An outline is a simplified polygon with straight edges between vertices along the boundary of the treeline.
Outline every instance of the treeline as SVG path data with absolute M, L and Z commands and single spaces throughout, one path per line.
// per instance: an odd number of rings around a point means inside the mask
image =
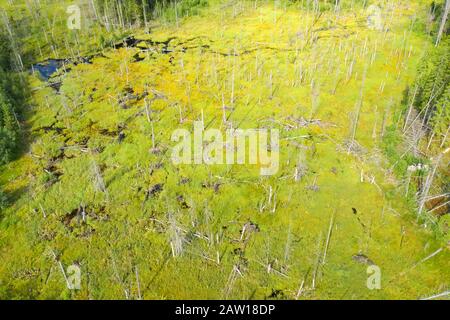
M 354 8 L 361 7 L 365 8 L 372 2 L 369 0 L 332 0 L 334 1 L 326 0 L 289 0 L 289 2 L 296 4 L 300 6 L 304 9 L 321 12 L 326 11 L 338 11 L 344 8 Z
M 444 37 L 438 46 L 432 49 L 421 62 L 418 69 L 418 75 L 413 85 L 409 94 L 413 105 L 419 113 L 428 132 L 432 136 L 437 138 L 443 146 L 448 135 L 448 129 L 450 122 L 450 110 L 449 106 L 450 98 L 450 42 L 448 37 Z
M 157 17 L 165 17 L 171 20 L 175 20 L 185 16 L 197 14 L 198 9 L 207 5 L 208 0 L 96 0 L 90 3 L 91 8 L 95 18 L 103 24 L 107 29 L 120 27 L 121 28 L 130 28 L 135 25 L 142 26 L 146 26 L 148 22 Z
M 430 137 L 430 140 L 434 139 L 443 147 L 447 140 L 450 121 L 450 110 L 449 106 L 450 94 L 450 50 L 449 27 L 447 22 L 450 6 L 450 0 L 446 0 L 439 3 L 434 2 L 430 5 L 428 32 L 435 46 L 427 52 L 418 67 L 416 80 L 408 92 L 408 99 L 419 114 L 420 118 Z
M 29 68 L 32 63 L 49 58 L 61 58 L 97 50 L 113 43 L 131 33 L 136 29 L 151 28 L 152 20 L 159 18 L 161 22 L 176 23 L 184 17 L 195 15 L 212 0 L 88 0 L 79 2 L 54 0 L 41 1 L 37 0 L 20 0 L 14 1 L 0 0 L 0 28 L 4 29 L 13 50 L 13 61 L 16 66 L 14 70 L 19 71 Z M 74 12 L 70 7 L 74 5 L 79 7 L 80 28 L 68 29 L 68 20 Z
M 11 49 L 8 41 L 5 35 L 0 34 L 0 165 L 4 164 L 12 159 L 19 141 L 19 130 L 20 126 L 19 122 L 21 111 L 21 105 L 23 105 L 24 86 L 23 85 L 19 74 L 13 73 L 11 59 Z
M 11 48 L 6 36 L 0 32 L 0 165 L 3 165 L 12 160 L 17 151 L 21 139 L 20 128 L 20 122 L 22 107 L 24 103 L 25 86 L 23 83 L 21 76 L 13 71 L 13 64 L 11 60 Z M 7 202 L 7 198 L 0 185 L 0 210 L 6 206 Z
M 426 211 L 435 215 L 440 216 L 447 214 L 449 209 L 448 200 L 450 192 L 450 176 L 445 160 L 445 151 L 449 145 L 448 138 L 450 126 L 450 43 L 448 21 L 448 16 L 450 8 L 450 0 L 446 0 L 439 3 L 433 2 L 429 9 L 425 32 L 430 36 L 431 48 L 425 53 L 418 66 L 415 80 L 405 93 L 403 103 L 404 124 L 403 129 L 403 137 L 407 145 L 401 157 L 397 157 L 396 164 L 400 163 L 403 157 L 410 158 L 408 170 L 404 169 L 401 175 L 407 180 L 407 190 L 410 190 L 410 182 L 417 180 L 417 191 L 415 195 L 419 216 Z

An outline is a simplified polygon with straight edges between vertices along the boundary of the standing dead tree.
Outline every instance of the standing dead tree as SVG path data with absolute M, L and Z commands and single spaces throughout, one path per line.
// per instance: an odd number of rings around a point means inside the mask
M 92 160 L 92 171 L 94 188 L 96 191 L 100 191 L 106 195 L 108 195 L 107 191 L 106 186 L 103 179 L 100 167 L 97 164 L 95 160 Z
M 365 85 L 366 76 L 368 67 L 368 65 L 366 65 L 364 71 L 360 90 L 359 94 L 359 98 L 356 104 L 356 108 L 354 118 L 352 125 L 352 129 L 351 136 L 350 140 L 353 141 L 355 140 L 358 123 L 360 116 L 361 109 L 363 104 L 363 92 Z
M 330 220 L 329 228 L 328 230 L 327 237 L 325 245 L 322 261 L 323 266 L 326 262 L 326 259 L 331 238 L 332 234 L 332 229 L 333 231 L 335 217 L 336 211 L 335 211 Z
M 446 0 L 445 8 L 443 14 L 440 26 L 436 40 L 436 41 L 435 45 L 438 46 L 441 40 L 444 30 L 448 16 L 450 9 L 450 0 Z
M 4 11 L 2 11 L 2 16 L 4 25 L 7 31 L 9 38 L 10 38 L 11 48 L 13 52 L 15 59 L 16 67 L 18 71 L 23 71 L 24 67 L 22 60 L 22 58 L 19 51 L 18 46 L 16 42 L 16 37 L 13 33 L 9 19 L 7 13 Z

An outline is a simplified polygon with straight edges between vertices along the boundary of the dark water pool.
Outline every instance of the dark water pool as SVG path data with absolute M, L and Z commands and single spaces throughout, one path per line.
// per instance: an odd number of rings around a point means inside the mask
M 41 77 L 47 81 L 54 73 L 58 71 L 59 67 L 60 69 L 64 63 L 64 60 L 50 59 L 49 60 L 35 64 L 32 67 L 33 71 L 38 71 Z

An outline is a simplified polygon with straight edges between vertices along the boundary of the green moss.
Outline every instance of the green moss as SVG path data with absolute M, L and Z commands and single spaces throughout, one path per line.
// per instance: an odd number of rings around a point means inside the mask
M 404 88 L 412 81 L 426 38 L 413 32 L 407 42 L 412 46 L 410 57 L 403 39 L 413 13 L 422 10 L 421 2 L 399 2 L 387 34 L 366 29 L 363 8 L 341 12 L 338 23 L 332 11 L 325 11 L 314 27 L 317 41 L 310 43 L 306 33 L 315 17 L 305 9 L 245 2 L 227 7 L 212 5 L 199 15 L 153 28 L 151 33 L 137 32 L 138 48 L 107 49 L 90 64 L 79 64 L 62 76 L 61 91 L 45 88 L 32 91 L 33 112 L 28 119 L 32 134 L 31 152 L 2 170 L 0 178 L 8 193 L 17 192 L 19 197 L 5 211 L 1 222 L 0 291 L 5 297 L 51 299 L 138 298 L 137 269 L 142 297 L 149 299 L 236 299 L 259 298 L 294 299 L 304 280 L 302 299 L 414 299 L 434 294 L 449 279 L 448 250 L 423 263 L 417 263 L 443 246 L 444 226 L 438 231 L 417 224 L 414 210 L 404 194 L 402 179 L 408 166 L 422 160 L 402 156 L 401 140 L 396 125 Z M 183 128 L 192 131 L 192 124 L 203 117 L 209 128 L 225 130 L 222 104 L 226 104 L 227 123 L 239 128 L 276 128 L 280 130 L 280 171 L 272 177 L 260 177 L 257 165 L 174 165 L 170 159 L 173 130 Z M 50 250 L 55 251 L 64 267 L 77 263 L 83 272 L 80 291 L 68 291 Z M 382 290 L 367 289 L 367 266 L 353 257 L 362 253 L 382 269 Z M 351 148 L 347 145 L 361 91 L 363 97 L 355 137 L 359 147 Z M 171 244 L 180 236 L 182 251 L 173 257 Z M 247 223 L 258 227 L 248 237 L 241 232 Z M 44 85 L 31 75 L 28 82 L 37 89 Z M 332 232 L 325 260 L 325 245 L 332 220 Z M 294 179 L 296 166 L 305 170 L 301 178 Z M 353 59 L 353 71 L 348 74 Z

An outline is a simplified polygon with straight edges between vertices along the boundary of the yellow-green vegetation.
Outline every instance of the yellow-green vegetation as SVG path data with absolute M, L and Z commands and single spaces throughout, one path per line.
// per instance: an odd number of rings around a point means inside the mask
M 32 93 L 27 124 L 30 129 L 30 147 L 24 155 L 1 168 L 0 181 L 11 201 L 0 215 L 0 298 L 79 299 L 213 299 L 413 299 L 425 297 L 448 290 L 450 275 L 449 236 L 443 219 L 438 226 L 418 214 L 381 147 L 394 128 L 404 124 L 394 116 L 402 107 L 403 90 L 415 80 L 417 65 L 432 44 L 422 31 L 428 1 L 378 1 L 387 30 L 379 31 L 367 28 L 367 10 L 358 4 L 345 6 L 336 14 L 333 9 L 320 12 L 282 2 L 216 2 L 193 16 L 153 27 L 150 33 L 136 31 L 128 46 L 104 49 L 87 63 L 65 66 L 70 69 L 50 79 L 53 88 L 33 74 L 27 76 Z M 193 131 L 193 122 L 202 120 L 207 128 L 275 128 L 280 130 L 280 169 L 275 176 L 261 177 L 256 165 L 174 165 L 171 160 L 172 132 L 180 127 Z M 79 265 L 82 273 L 81 290 L 68 290 L 60 266 Z M 381 269 L 381 290 L 369 290 L 367 267 L 375 263 Z

